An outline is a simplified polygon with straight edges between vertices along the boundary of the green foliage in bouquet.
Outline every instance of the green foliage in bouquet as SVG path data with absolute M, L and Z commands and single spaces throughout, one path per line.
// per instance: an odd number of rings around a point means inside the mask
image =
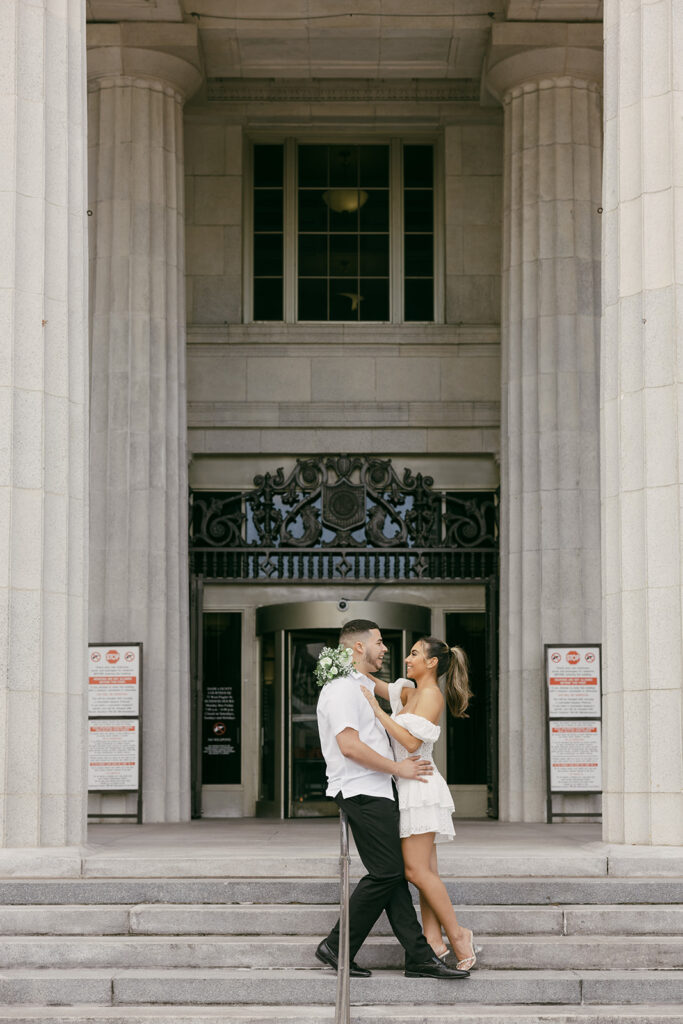
M 354 668 L 352 649 L 341 646 L 335 649 L 328 647 L 322 648 L 314 672 L 317 685 L 321 687 L 326 683 L 349 674 Z

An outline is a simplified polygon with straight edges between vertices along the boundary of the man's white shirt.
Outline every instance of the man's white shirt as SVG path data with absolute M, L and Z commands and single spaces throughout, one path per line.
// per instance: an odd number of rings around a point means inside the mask
M 337 741 L 338 734 L 348 727 L 356 730 L 362 742 L 387 759 L 394 760 L 389 738 L 369 703 L 362 693 L 360 687 L 365 686 L 374 693 L 374 682 L 360 673 L 354 671 L 349 675 L 332 681 L 324 685 L 317 704 L 317 716 L 322 752 L 326 762 L 328 784 L 326 794 L 334 798 L 340 790 L 344 798 L 361 794 L 394 799 L 392 776 L 365 767 L 342 754 Z

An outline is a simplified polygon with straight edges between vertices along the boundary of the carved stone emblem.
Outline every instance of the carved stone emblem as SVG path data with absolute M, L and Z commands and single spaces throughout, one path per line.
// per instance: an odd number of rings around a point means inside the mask
M 366 488 L 362 485 L 354 485 L 345 480 L 332 485 L 328 484 L 322 485 L 322 522 L 327 526 L 336 531 L 352 532 L 365 524 L 366 518 Z

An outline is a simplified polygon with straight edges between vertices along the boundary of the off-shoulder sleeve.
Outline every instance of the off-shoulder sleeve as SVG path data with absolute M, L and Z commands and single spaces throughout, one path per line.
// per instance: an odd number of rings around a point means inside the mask
M 401 692 L 404 687 L 415 688 L 415 683 L 411 680 L 404 678 L 399 678 L 394 682 L 388 684 L 389 700 L 393 714 L 401 711 L 403 706 L 401 698 Z
M 400 714 L 400 721 L 396 724 L 399 724 L 405 728 L 414 736 L 423 741 L 432 742 L 436 742 L 440 735 L 440 726 L 434 724 L 422 716 L 405 712 Z

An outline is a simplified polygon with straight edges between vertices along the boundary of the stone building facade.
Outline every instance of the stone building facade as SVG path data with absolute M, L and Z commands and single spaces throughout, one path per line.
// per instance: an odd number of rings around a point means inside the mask
M 8 0 L 2 10 L 0 206 L 5 243 L 0 259 L 2 440 L 2 768 L 0 832 L 5 847 L 70 847 L 83 842 L 87 815 L 130 811 L 131 796 L 86 794 L 86 642 L 144 642 L 144 820 L 174 822 L 196 816 L 319 813 L 317 782 L 294 766 L 310 709 L 295 666 L 351 612 L 378 609 L 394 632 L 396 669 L 415 621 L 480 651 L 480 712 L 471 732 L 448 733 L 438 754 L 462 813 L 522 822 L 545 820 L 547 796 L 543 645 L 603 643 L 603 836 L 613 843 L 683 844 L 680 375 L 682 240 L 681 14 L 673 0 L 599 3 L 590 0 L 439 0 L 425 13 L 399 0 L 311 5 L 298 0 L 204 1 L 198 12 L 183 0 L 87 0 L 87 24 L 80 0 Z M 286 536 L 287 492 L 275 484 L 283 552 L 266 554 L 257 571 L 212 569 L 192 549 L 211 500 L 246 548 L 262 535 L 264 487 L 280 467 L 317 523 L 310 546 L 357 544 L 337 516 L 333 541 L 320 529 L 333 483 L 374 493 L 388 517 L 369 549 L 391 551 L 420 495 L 449 522 L 496 507 L 495 558 L 488 569 L 446 569 L 448 534 L 421 533 L 427 570 L 399 572 L 339 555 L 327 575 L 289 557 L 307 536 L 304 515 Z M 201 712 L 212 663 L 233 666 L 234 746 L 223 774 L 207 763 Z M 568 813 L 596 812 L 599 798 L 573 796 L 556 804 Z M 394 488 L 370 486 L 389 464 L 397 474 Z

